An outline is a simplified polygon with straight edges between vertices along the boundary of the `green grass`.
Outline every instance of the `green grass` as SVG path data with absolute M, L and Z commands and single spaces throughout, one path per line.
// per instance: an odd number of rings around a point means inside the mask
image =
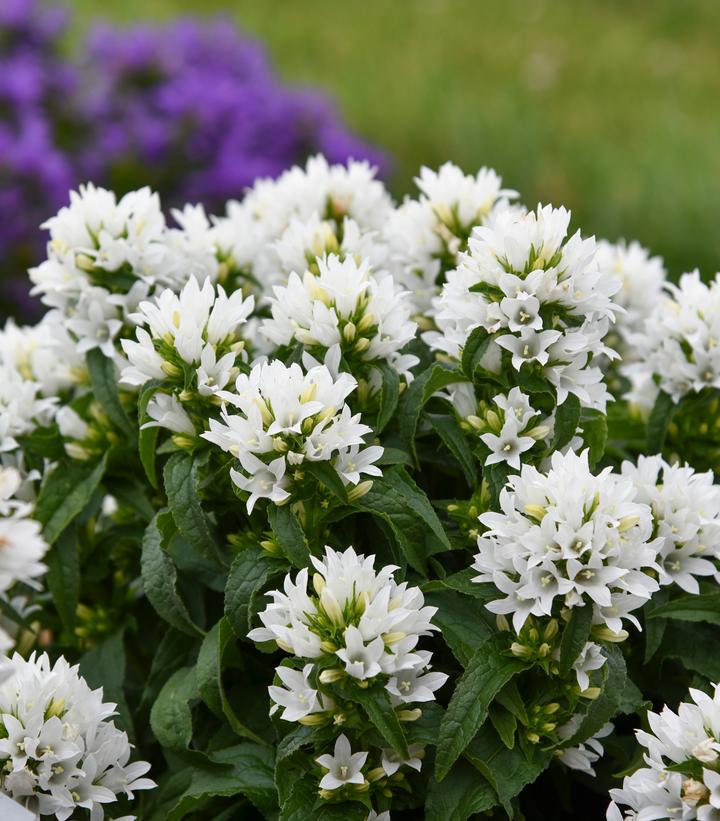
M 598 236 L 636 238 L 664 256 L 674 276 L 698 265 L 707 277 L 720 267 L 720 120 L 716 110 L 720 92 L 720 59 L 716 41 L 720 25 L 720 4 L 715 0 L 559 0 L 544 2 L 537 0 L 366 0 L 356 3 L 321 0 L 123 0 L 110 6 L 115 19 L 126 22 L 185 13 L 208 15 L 223 11 L 266 42 L 282 75 L 290 81 L 316 84 L 334 93 L 347 120 L 363 135 L 385 146 L 397 158 L 393 187 L 398 195 L 412 189 L 412 177 L 421 164 L 435 166 L 449 159 L 471 172 L 482 165 L 494 166 L 529 205 L 539 201 L 566 205 L 574 211 L 574 225 Z M 100 5 L 91 0 L 73 0 L 77 27 L 85 27 Z

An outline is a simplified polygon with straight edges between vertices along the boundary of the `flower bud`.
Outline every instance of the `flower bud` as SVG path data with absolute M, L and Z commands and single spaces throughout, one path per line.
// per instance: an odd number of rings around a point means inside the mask
M 343 612 L 335 596 L 329 588 L 325 587 L 320 595 L 320 603 L 328 618 L 335 624 L 343 627 L 345 623 Z
M 316 572 L 313 576 L 312 580 L 313 586 L 317 594 L 321 595 L 326 586 L 326 580 L 320 573 Z
M 319 726 L 328 722 L 328 714 L 324 713 L 312 713 L 298 719 L 298 722 L 306 726 Z
M 542 521 L 546 513 L 546 509 L 542 505 L 536 504 L 525 504 L 524 511 L 526 515 L 540 522 Z
M 397 714 L 398 719 L 401 721 L 409 722 L 418 720 L 422 715 L 422 710 L 419 708 L 415 708 L 413 709 L 407 709 L 399 711 Z
M 695 746 L 692 751 L 693 757 L 704 764 L 714 764 L 718 759 L 718 753 L 716 749 L 716 743 L 713 738 L 708 738 Z
M 521 644 L 517 642 L 513 642 L 510 648 L 512 654 L 519 658 L 529 659 L 533 656 L 533 652 L 532 648 Z
M 344 676 L 344 672 L 337 668 L 330 668 L 322 671 L 319 676 L 320 682 L 324 684 L 330 684 L 335 682 Z
M 706 801 L 710 794 L 710 792 L 704 784 L 700 781 L 691 778 L 683 781 L 682 786 L 681 796 L 683 803 L 691 807 L 695 807 L 700 803 Z
M 167 360 L 163 360 L 161 364 L 161 368 L 166 375 L 171 378 L 178 378 L 182 376 L 182 370 L 177 366 Z
M 629 632 L 623 629 L 616 632 L 611 630 L 606 626 L 594 626 L 591 632 L 592 637 L 600 641 L 604 641 L 610 643 L 622 643 L 629 637 Z
M 373 480 L 366 480 L 359 483 L 348 491 L 347 495 L 349 501 L 356 501 L 370 491 L 373 485 Z
M 372 783 L 381 779 L 385 777 L 385 770 L 381 767 L 377 767 L 368 772 L 366 776 L 367 780 Z
M 344 338 L 346 342 L 351 342 L 355 339 L 356 335 L 356 327 L 354 323 L 350 322 L 345 325 L 342 332 Z

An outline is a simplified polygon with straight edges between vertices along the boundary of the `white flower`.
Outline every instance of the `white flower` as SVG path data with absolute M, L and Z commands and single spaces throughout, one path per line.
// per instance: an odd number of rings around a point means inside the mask
M 485 461 L 485 466 L 501 462 L 506 462 L 512 467 L 519 470 L 521 466 L 520 458 L 521 454 L 533 447 L 536 441 L 531 437 L 520 435 L 520 424 L 516 417 L 508 415 L 498 437 L 490 432 L 479 437 L 487 446 L 491 452 Z
M 435 700 L 435 691 L 444 685 L 448 678 L 447 674 L 430 671 L 431 652 L 420 651 L 415 654 L 416 659 L 413 664 L 400 670 L 388 681 L 386 688 L 394 705 L 417 702 L 427 702 Z
M 322 712 L 332 708 L 332 703 L 328 703 L 328 699 L 309 685 L 309 677 L 313 669 L 313 664 L 306 664 L 302 671 L 282 666 L 276 667 L 276 674 L 282 682 L 282 687 L 273 685 L 268 688 L 270 696 L 274 703 L 270 712 L 271 716 L 279 707 L 284 708 L 281 717 L 287 721 L 297 721 L 313 713 Z
M 361 680 L 375 677 L 382 672 L 381 661 L 385 653 L 385 644 L 381 636 L 377 636 L 366 645 L 362 634 L 357 627 L 350 625 L 344 631 L 344 647 L 335 653 L 345 664 L 345 671 L 351 676 Z
M 272 603 L 259 615 L 264 627 L 253 629 L 248 635 L 254 642 L 275 641 L 281 648 L 302 658 L 315 659 L 327 654 L 337 657 L 347 675 L 361 680 L 389 675 L 388 691 L 398 695 L 399 702 L 434 700 L 433 692 L 448 678 L 442 674 L 426 674 L 431 654 L 415 649 L 419 638 L 437 629 L 430 622 L 437 608 L 425 606 L 421 590 L 393 580 L 394 566 L 387 566 L 378 572 L 374 568 L 374 557 L 359 556 L 351 547 L 341 553 L 326 547 L 324 559 L 311 558 L 316 571 L 313 580 L 314 595 L 308 592 L 308 570 L 301 570 L 294 581 L 287 575 L 282 591 L 271 591 Z
M 562 749 L 558 753 L 559 760 L 570 769 L 579 771 L 595 777 L 595 771 L 592 765 L 603 757 L 604 748 L 600 740 L 611 734 L 614 728 L 612 723 L 607 722 L 595 735 L 576 746 Z M 574 716 L 568 723 L 558 729 L 558 736 L 562 739 L 567 739 L 573 736 L 579 727 L 579 720 Z
M 276 504 L 281 504 L 290 497 L 290 493 L 285 489 L 289 484 L 289 479 L 285 476 L 286 462 L 284 458 L 280 457 L 267 464 L 263 462 L 250 452 L 242 452 L 239 456 L 239 460 L 246 475 L 231 468 L 230 474 L 232 481 L 241 489 L 250 493 L 247 503 L 248 513 L 252 513 L 255 503 L 260 499 L 267 499 Z
M 667 275 L 661 257 L 651 257 L 649 251 L 637 242 L 633 241 L 628 244 L 623 241 L 614 244 L 601 239 L 597 244 L 597 260 L 600 271 L 614 278 L 619 277 L 621 281 L 621 288 L 614 296 L 614 301 L 626 311 L 618 315 L 615 330 L 625 337 L 628 332 L 641 330 L 644 320 L 661 300 Z M 622 353 L 633 353 L 629 348 Z
M 511 476 L 500 496 L 501 513 L 484 513 L 479 519 L 487 531 L 478 538 L 479 551 L 472 566 L 480 573 L 474 581 L 493 583 L 505 596 L 486 605 L 491 612 L 512 615 L 514 630 L 519 631 L 529 615 L 552 616 L 561 607 L 593 606 L 595 624 L 605 623 L 612 631 L 620 631 L 626 612 L 639 606 L 659 587 L 646 571 L 656 570 L 657 541 L 652 541 L 652 518 L 650 508 L 635 501 L 635 489 L 629 480 L 610 473 L 610 468 L 595 476 L 589 471 L 587 450 L 580 455 L 571 452 L 553 454 L 550 471 L 546 475 L 525 464 L 519 476 Z
M 443 269 L 456 267 L 459 252 L 466 249 L 468 237 L 474 227 L 485 223 L 495 211 L 507 206 L 507 199 L 517 197 L 516 192 L 502 188 L 501 178 L 491 169 L 483 168 L 475 175 L 466 175 L 453 163 L 446 163 L 436 172 L 424 166 L 415 181 L 421 193 L 418 200 L 408 199 L 389 216 L 384 232 L 390 245 L 394 271 L 400 282 L 413 293 L 418 310 L 427 311 L 433 298 L 439 291 Z
M 211 396 L 223 389 L 237 373 L 236 361 L 240 361 L 244 345 L 240 330 L 255 306 L 253 297 L 244 298 L 239 290 L 228 296 L 221 286 L 214 287 L 208 278 L 202 285 L 192 276 L 178 295 L 166 288 L 154 301 L 140 301 L 138 312 L 132 315 L 133 322 L 149 327 L 149 333 L 142 326 L 137 329 L 137 341 L 123 339 L 121 344 L 130 364 L 123 369 L 121 380 L 124 385 L 139 386 L 151 379 L 176 378 L 186 391 L 195 387 L 202 396 Z M 185 384 L 184 373 L 186 365 L 195 371 L 195 385 L 190 387 Z
M 242 469 L 232 471 L 231 476 L 238 486 L 251 492 L 252 503 L 248 500 L 248 511 L 258 498 L 269 498 L 276 502 L 284 501 L 292 492 L 291 471 L 304 461 L 328 461 L 335 465 L 345 483 L 353 485 L 359 482 L 361 474 L 382 475 L 372 464 L 383 454 L 380 446 L 364 447 L 364 437 L 372 430 L 360 422 L 360 414 L 353 415 L 344 401 L 357 384 L 349 374 L 342 373 L 335 378 L 325 365 L 316 365 L 305 372 L 297 363 L 287 367 L 279 360 L 257 363 L 248 374 L 239 374 L 233 392 L 223 391 L 218 394 L 227 404 L 221 411 L 221 420 L 209 419 L 210 430 L 202 434 L 204 438 L 238 458 Z M 240 413 L 230 413 L 230 406 L 238 409 Z
M 657 562 L 659 566 L 659 580 L 661 585 L 676 584 L 688 593 L 699 593 L 697 577 L 717 575 L 717 562 L 720 558 L 720 488 L 714 484 L 713 472 L 697 473 L 688 466 L 670 465 L 659 456 L 639 457 L 637 465 L 626 461 L 621 466 L 622 475 L 630 479 L 637 489 L 637 501 L 649 505 L 652 511 L 656 536 L 661 540 Z
M 0 759 L 4 764 L 0 773 L 0 789 L 41 815 L 52 815 L 60 821 L 70 818 L 77 807 L 91 810 L 93 820 L 104 818 L 103 804 L 114 801 L 122 793 L 132 799 L 134 791 L 153 788 L 155 783 L 144 777 L 150 766 L 146 761 L 129 764 L 130 746 L 126 734 L 118 730 L 110 720 L 116 705 L 102 702 L 102 690 L 91 690 L 79 675 L 77 667 L 70 667 L 62 657 L 52 666 L 46 654 L 36 657 L 34 653 L 27 661 L 16 653 L 9 661 L 11 675 L 0 684 L 0 717 L 6 733 L 0 741 Z
M 56 405 L 56 398 L 43 398 L 40 393 L 40 385 L 36 382 L 27 380 L 11 365 L 0 362 L 0 452 L 11 451 L 18 447 L 17 437 L 31 433 L 38 426 L 45 425 L 51 421 Z
M 698 779 L 698 762 L 715 764 L 720 746 L 720 688 L 714 684 L 712 696 L 698 690 L 689 690 L 692 702 L 681 702 L 676 713 L 665 706 L 660 713 L 648 712 L 647 717 L 651 732 L 636 730 L 637 740 L 645 751 L 643 756 L 645 765 L 624 779 L 622 788 L 609 791 L 613 801 L 608 812 L 608 819 L 623 819 L 617 804 L 631 808 L 626 818 L 670 819 L 680 821 L 714 821 L 720 813 L 720 775 L 713 769 L 702 767 L 702 780 Z
M 302 276 L 291 272 L 286 286 L 274 286 L 271 302 L 272 318 L 264 320 L 260 332 L 277 345 L 284 346 L 296 341 L 312 350 L 319 349 L 326 351 L 337 344 L 346 360 L 368 362 L 383 360 L 395 367 L 406 379 L 410 378 L 409 369 L 419 361 L 413 356 L 400 354 L 400 350 L 415 336 L 416 324 L 409 319 L 411 306 L 406 293 L 397 289 L 391 277 L 375 278 L 367 260 L 357 261 L 352 257 L 341 258 L 333 254 L 317 260 L 317 273 L 307 269 Z
M 422 764 L 422 755 L 424 751 L 424 745 L 420 744 L 415 744 L 408 746 L 409 758 L 405 759 L 401 758 L 392 748 L 382 748 L 382 754 L 381 765 L 386 775 L 390 776 L 397 772 L 401 766 L 407 766 L 420 772 Z
M 429 331 L 423 336 L 432 348 L 454 359 L 459 359 L 470 334 L 476 328 L 484 328 L 493 338 L 480 364 L 488 370 L 499 372 L 502 366 L 502 351 L 511 353 L 510 364 L 514 370 L 532 366 L 539 369 L 556 388 L 558 405 L 563 403 L 569 393 L 575 394 L 583 406 L 604 410 L 608 395 L 600 369 L 591 364 L 593 358 L 603 354 L 613 359 L 616 355 L 602 343 L 617 308 L 611 297 L 620 287 L 619 280 L 604 275 L 597 267 L 594 240 L 583 240 L 578 233 L 566 240 L 570 214 L 564 208 L 540 207 L 534 212 L 521 213 L 511 209 L 500 210 L 489 224 L 475 228 L 469 242 L 469 251 L 461 256 L 457 269 L 449 272 L 441 294 L 434 302 L 437 331 Z
M 578 684 L 581 691 L 585 691 L 590 685 L 589 673 L 601 669 L 605 664 L 607 659 L 604 655 L 600 646 L 592 642 L 586 642 L 581 652 L 573 663 L 572 668 L 575 671 Z
M 144 423 L 143 428 L 156 427 L 162 427 L 177 433 L 194 436 L 197 432 L 191 418 L 175 396 L 163 393 L 157 393 L 149 401 L 146 410 L 148 415 L 153 421 Z
M 368 756 L 368 752 L 352 753 L 350 743 L 345 735 L 341 734 L 336 740 L 333 755 L 327 754 L 320 756 L 316 760 L 327 772 L 319 783 L 320 789 L 331 790 L 337 789 L 348 784 L 363 784 L 365 780 L 362 769 Z
M 656 305 L 639 331 L 628 335 L 628 345 L 633 348 L 636 360 L 620 369 L 632 382 L 632 389 L 628 395 L 630 400 L 646 407 L 651 407 L 659 389 L 668 394 L 677 402 L 685 395 L 698 392 L 707 387 L 719 388 L 720 381 L 720 274 L 709 285 L 702 282 L 698 271 L 682 275 L 679 284 L 665 283 L 669 294 Z
M 391 821 L 390 811 L 386 811 L 379 814 L 372 810 L 368 815 L 365 821 Z

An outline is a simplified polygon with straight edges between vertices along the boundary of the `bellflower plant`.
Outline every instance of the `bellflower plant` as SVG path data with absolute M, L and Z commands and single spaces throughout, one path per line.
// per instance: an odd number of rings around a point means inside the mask
M 278 175 L 275 170 L 219 206 L 191 168 L 175 187 L 207 198 L 191 206 L 165 198 L 144 182 L 134 191 L 82 184 L 44 224 L 50 240 L 29 278 L 48 312 L 35 326 L 8 322 L 0 333 L 0 798 L 41 819 L 312 819 L 353 821 L 575 818 L 713 820 L 719 811 L 717 690 L 720 494 L 714 481 L 720 400 L 712 371 L 716 288 L 693 273 L 668 286 L 662 263 L 635 243 L 598 243 L 572 228 L 569 211 L 546 204 L 529 211 L 489 168 L 469 176 L 452 165 L 419 173 L 419 195 L 396 205 L 370 163 L 317 156 Z M 105 34 L 113 77 L 168 59 L 154 32 L 139 37 L 135 58 Z M 174 139 L 168 124 L 186 102 L 169 93 L 158 100 L 153 130 L 130 118 L 147 151 Z M 226 29 L 197 76 L 207 78 L 232 45 Z M 194 56 L 206 53 L 195 29 L 180 26 L 174 34 Z M 248 73 L 262 57 L 255 52 L 232 58 Z M 95 101 L 106 120 L 121 100 Z

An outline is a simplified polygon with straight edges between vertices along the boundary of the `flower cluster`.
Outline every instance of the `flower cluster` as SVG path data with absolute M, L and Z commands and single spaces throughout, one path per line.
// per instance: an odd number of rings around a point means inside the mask
M 611 296 L 621 287 L 619 281 L 600 272 L 596 261 L 594 240 L 583 240 L 578 232 L 566 241 L 570 212 L 548 206 L 526 213 L 508 208 L 499 211 L 490 224 L 476 228 L 469 239 L 469 251 L 463 255 L 456 270 L 451 271 L 439 297 L 435 301 L 435 320 L 438 330 L 423 335 L 431 348 L 453 359 L 459 359 L 472 331 L 483 328 L 492 338 L 479 364 L 492 373 L 538 372 L 552 384 L 561 405 L 570 393 L 576 395 L 583 406 L 604 410 L 608 396 L 600 368 L 590 363 L 600 353 L 612 358 L 616 355 L 602 343 L 617 310 Z
M 282 719 L 316 725 L 332 722 L 361 730 L 343 711 L 348 709 L 334 701 L 332 686 L 350 679 L 365 688 L 381 681 L 400 720 L 415 721 L 422 713 L 414 704 L 435 701 L 434 692 L 446 682 L 447 675 L 430 671 L 431 652 L 417 649 L 419 639 L 438 629 L 430 622 L 437 609 L 425 605 L 421 589 L 394 581 L 395 566 L 386 566 L 377 572 L 374 567 L 375 557 L 358 555 L 351 546 L 342 553 L 326 546 L 323 560 L 311 557 L 315 570 L 310 591 L 308 569 L 300 570 L 294 581 L 288 574 L 283 589 L 270 592 L 272 603 L 259 615 L 264 627 L 252 629 L 248 637 L 257 642 L 272 642 L 304 664 L 302 670 L 281 666 L 275 671 L 282 686 L 270 686 L 273 713 L 282 707 Z M 333 755 L 323 755 L 317 760 L 327 772 L 320 783 L 321 790 L 333 791 L 348 784 L 364 784 L 368 776 L 363 771 L 369 752 L 353 753 L 346 735 L 339 735 Z M 409 760 L 400 760 L 391 749 L 381 749 L 379 765 L 385 775 L 392 776 L 403 764 L 419 770 L 422 747 L 411 747 Z M 343 699 L 352 701 L 352 696 L 343 691 Z
M 621 631 L 623 618 L 638 623 L 630 613 L 641 606 L 658 586 L 648 571 L 657 570 L 658 542 L 652 540 L 652 515 L 649 506 L 635 501 L 635 489 L 631 480 L 611 474 L 609 468 L 596 475 L 589 470 L 587 450 L 579 455 L 571 451 L 564 455 L 559 452 L 553 453 L 550 471 L 545 475 L 532 466 L 524 465 L 519 476 L 512 476 L 500 496 L 501 513 L 487 512 L 479 517 L 486 530 L 478 539 L 479 551 L 472 566 L 479 574 L 474 581 L 494 584 L 504 596 L 486 605 L 491 612 L 511 615 L 515 631 L 519 633 L 529 615 L 553 617 L 562 608 L 593 606 L 593 624 L 604 625 L 615 634 Z
M 637 490 L 636 501 L 650 506 L 653 519 L 653 534 L 659 540 L 657 561 L 660 585 L 676 584 L 686 592 L 695 594 L 699 593 L 698 577 L 718 576 L 718 561 L 720 557 L 720 487 L 714 484 L 713 472 L 697 473 L 687 466 L 671 465 L 659 456 L 644 457 L 640 456 L 636 465 L 626 461 L 621 468 L 622 475 L 633 482 Z
M 60 821 L 70 818 L 76 810 L 83 808 L 91 812 L 92 818 L 103 819 L 103 805 L 116 801 L 119 795 L 133 796 L 133 791 L 154 788 L 154 782 L 144 776 L 151 766 L 145 761 L 129 762 L 131 749 L 126 733 L 117 729 L 111 719 L 116 705 L 103 702 L 102 690 L 91 690 L 77 670 L 61 658 L 53 665 L 47 655 L 32 655 L 27 661 L 16 653 L 9 661 L 8 676 L 0 685 L 0 721 L 2 728 L 0 743 L 0 789 L 39 815 L 53 816 Z
M 156 393 L 148 403 L 147 414 L 158 424 L 179 433 L 195 434 L 196 426 L 184 406 L 201 413 L 199 424 L 201 429 L 208 411 L 202 412 L 204 400 L 211 401 L 238 376 L 240 365 L 246 356 L 241 329 L 254 307 L 254 297 L 243 298 L 242 291 L 235 291 L 228 297 L 221 286 L 214 287 L 208 278 L 201 287 L 196 279 L 191 277 L 178 295 L 169 289 L 162 291 L 154 301 L 142 301 L 131 318 L 138 326 L 136 333 L 137 341 L 123 339 L 121 343 L 130 364 L 121 371 L 121 384 L 138 387 L 153 379 L 166 383 L 171 393 Z
M 19 273 L 31 265 L 38 247 L 35 230 L 45 215 L 59 208 L 71 187 L 87 179 L 116 185 L 123 192 L 148 182 L 173 204 L 201 201 L 210 209 L 219 208 L 229 197 L 236 197 L 258 177 L 274 177 L 318 150 L 337 163 L 352 157 L 386 165 L 384 155 L 363 142 L 345 127 L 330 99 L 313 89 L 293 89 L 281 83 L 260 44 L 241 35 L 233 24 L 220 20 L 202 23 L 187 18 L 160 26 L 141 26 L 128 30 L 103 25 L 93 28 L 78 49 L 81 59 L 66 56 L 63 35 L 67 20 L 63 8 L 46 8 L 35 0 L 7 0 L 0 11 L 0 106 L 4 113 L 0 127 L 0 169 L 4 183 L 0 198 L 4 218 L 0 231 L 0 252 Z M 23 301 L 18 287 L 18 306 L 27 311 L 31 302 Z
M 316 365 L 305 370 L 297 363 L 287 366 L 279 360 L 257 363 L 248 374 L 242 373 L 237 377 L 234 391 L 220 391 L 218 397 L 225 402 L 220 420 L 209 419 L 209 430 L 201 435 L 236 458 L 240 469 L 231 471 L 232 480 L 242 490 L 248 493 L 247 508 L 250 513 L 258 499 L 268 499 L 278 505 L 288 501 L 297 482 L 303 483 L 303 462 L 330 462 L 346 485 L 355 486 L 356 496 L 368 491 L 369 483 L 360 483 L 360 474 L 382 475 L 374 464 L 384 452 L 380 446 L 364 447 L 364 438 L 372 429 L 360 421 L 360 414 L 353 415 L 345 400 L 356 387 L 356 381 L 348 374 L 339 374 L 335 379 L 326 365 Z
M 409 381 L 411 377 L 409 369 L 419 362 L 416 356 L 400 353 L 401 349 L 415 337 L 416 324 L 408 319 L 412 308 L 404 292 L 399 290 L 390 276 L 379 278 L 373 275 L 368 260 L 356 261 L 352 256 L 341 260 L 337 255 L 317 258 L 317 274 L 309 270 L 301 276 L 292 272 L 286 286 L 275 286 L 271 306 L 272 317 L 263 321 L 260 331 L 274 345 L 287 346 L 296 341 L 312 355 L 322 358 L 334 347 L 339 348 L 340 355 L 352 371 L 359 374 L 353 363 L 358 362 L 362 373 L 363 364 L 380 360 L 389 364 Z
M 498 210 L 508 207 L 509 200 L 517 196 L 517 192 L 502 188 L 502 180 L 492 169 L 483 168 L 475 175 L 465 175 L 460 168 L 451 163 L 446 163 L 436 171 L 423 167 L 415 181 L 420 191 L 419 199 L 406 199 L 394 212 L 388 222 L 384 232 L 389 247 L 394 272 L 400 282 L 411 291 L 418 311 L 424 313 L 432 310 L 432 299 L 437 296 L 444 281 L 446 272 L 457 266 L 461 252 L 467 250 L 468 240 L 474 228 L 487 223 Z
M 666 706 L 660 713 L 647 712 L 650 732 L 640 730 L 636 733 L 638 742 L 644 749 L 643 758 L 645 765 L 631 775 L 625 777 L 622 788 L 610 790 L 612 801 L 607 814 L 608 821 L 620 821 L 632 819 L 667 819 L 671 821 L 714 821 L 720 814 L 720 696 L 720 687 L 714 685 L 712 696 L 694 688 L 689 691 L 692 702 L 682 702 L 676 713 Z M 618 805 L 627 806 L 627 810 L 622 813 Z
M 516 387 L 507 394 L 499 394 L 492 398 L 492 406 L 486 402 L 477 400 L 473 386 L 469 383 L 460 383 L 449 389 L 447 395 L 462 429 L 479 438 L 487 452 L 482 461 L 487 465 L 504 462 L 519 471 L 521 464 L 521 456 L 532 448 L 550 432 L 551 426 L 541 422 L 540 414 L 532 407 L 529 397 Z
M 275 179 L 259 179 L 241 202 L 229 201 L 225 216 L 215 220 L 215 238 L 226 272 L 238 275 L 261 293 L 270 295 L 272 285 L 285 285 L 291 272 L 301 274 L 308 266 L 312 272 L 317 267 L 316 258 L 332 252 L 344 258 L 368 258 L 375 269 L 382 269 L 388 264 L 385 246 L 378 242 L 377 234 L 393 211 L 393 203 L 383 184 L 375 178 L 376 169 L 365 162 L 350 162 L 346 165 L 330 165 L 323 156 L 309 158 L 305 168 L 293 167 Z
M 720 376 L 720 275 L 708 284 L 703 282 L 698 271 L 682 275 L 678 285 L 666 283 L 669 294 L 656 305 L 638 332 L 629 336 L 629 342 L 635 349 L 636 359 L 621 370 L 633 383 L 627 398 L 644 407 L 651 407 L 660 389 L 676 402 L 688 394 L 699 392 L 706 388 L 720 388 Z
M 620 279 L 621 286 L 614 296 L 614 302 L 625 310 L 616 315 L 616 325 L 611 329 L 622 337 L 618 342 L 621 348 L 623 360 L 635 356 L 632 347 L 626 344 L 628 334 L 641 330 L 645 320 L 663 297 L 663 287 L 666 281 L 667 273 L 660 257 L 650 255 L 649 251 L 637 242 L 626 243 L 622 241 L 614 244 L 601 239 L 597 244 L 597 261 L 600 271 L 609 276 Z

